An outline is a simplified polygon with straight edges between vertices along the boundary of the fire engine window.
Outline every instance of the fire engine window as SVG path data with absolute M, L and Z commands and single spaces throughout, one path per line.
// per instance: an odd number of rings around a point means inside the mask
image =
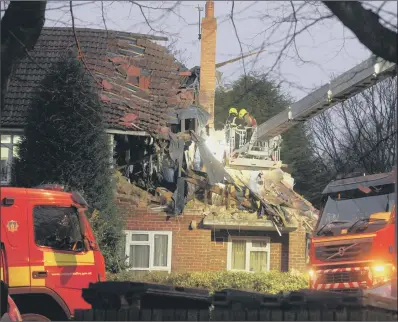
M 44 246 L 59 250 L 76 251 L 82 251 L 84 247 L 82 235 L 76 208 L 70 207 L 42 206 L 38 206 L 33 209 L 34 225 L 34 232 L 36 244 L 39 246 Z

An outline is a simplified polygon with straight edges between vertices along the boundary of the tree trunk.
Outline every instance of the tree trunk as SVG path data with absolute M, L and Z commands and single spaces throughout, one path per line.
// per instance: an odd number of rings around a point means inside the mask
M 5 95 L 13 68 L 15 68 L 21 59 L 24 58 L 28 51 L 33 49 L 39 37 L 45 21 L 46 1 L 11 1 L 1 21 L 1 105 L 3 109 Z
M 397 62 L 397 33 L 383 26 L 379 21 L 379 17 L 377 14 L 370 10 L 365 9 L 359 1 L 323 1 L 323 4 L 330 9 L 333 14 L 348 28 L 353 32 L 360 42 L 370 50 L 373 54 L 386 60 L 395 63 Z

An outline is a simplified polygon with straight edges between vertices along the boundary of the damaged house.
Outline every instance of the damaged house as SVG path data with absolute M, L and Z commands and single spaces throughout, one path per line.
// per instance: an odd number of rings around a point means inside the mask
M 76 34 L 87 65 L 99 82 L 98 95 L 105 107 L 107 130 L 112 148 L 110 152 L 117 177 L 117 196 L 119 205 L 126 217 L 126 243 L 125 252 L 131 269 L 140 274 L 150 271 L 183 271 L 224 270 L 255 271 L 305 269 L 307 248 L 306 235 L 311 229 L 316 219 L 314 207 L 293 191 L 293 179 L 279 167 L 264 171 L 255 171 L 227 168 L 216 158 L 207 141 L 209 114 L 197 105 L 200 69 L 196 68 L 190 71 L 176 61 L 159 42 L 166 38 L 121 32 L 76 28 Z M 76 45 L 72 28 L 44 28 L 34 50 L 14 69 L 5 99 L 1 121 L 1 185 L 7 185 L 11 180 L 11 162 L 17 152 L 14 147 L 23 131 L 28 106 L 47 68 L 67 49 Z

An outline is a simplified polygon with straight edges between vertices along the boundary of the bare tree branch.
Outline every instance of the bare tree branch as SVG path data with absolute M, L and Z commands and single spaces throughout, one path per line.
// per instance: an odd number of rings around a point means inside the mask
M 107 33 L 108 36 L 108 30 L 105 18 L 104 8 L 103 1 L 101 1 L 101 10 L 102 18 L 105 29 Z
M 329 171 L 338 172 L 346 172 L 352 168 L 360 168 L 363 172 L 371 173 L 388 171 L 394 166 L 396 158 L 395 153 L 396 131 L 396 112 L 398 94 L 397 87 L 397 78 L 387 79 L 357 95 L 330 110 L 325 112 L 309 122 L 309 134 L 312 140 L 313 151 L 323 163 L 328 165 Z
M 379 15 L 371 10 L 368 10 L 363 7 L 360 2 L 354 1 L 323 1 L 324 5 L 329 8 L 334 15 L 348 28 L 357 36 L 358 40 L 376 55 L 385 59 L 391 62 L 397 62 L 397 40 L 398 34 L 395 32 L 383 26 L 379 21 Z
M 240 40 L 239 36 L 234 20 L 234 11 L 235 1 L 232 1 L 231 11 L 230 16 L 231 21 L 234 29 L 235 35 L 239 44 L 241 56 L 243 69 L 245 77 L 245 81 L 247 76 L 245 63 L 244 58 L 243 50 L 241 41 Z M 245 88 L 246 86 L 246 81 L 245 83 Z
M 84 53 L 83 53 L 79 43 L 75 28 L 74 16 L 73 12 L 73 8 L 72 1 L 69 2 L 72 22 L 72 29 L 76 45 L 78 52 L 78 59 L 80 58 L 82 61 L 86 69 L 90 74 L 94 80 L 95 80 L 98 85 L 102 86 L 100 81 L 97 79 L 93 73 L 89 68 L 85 60 Z

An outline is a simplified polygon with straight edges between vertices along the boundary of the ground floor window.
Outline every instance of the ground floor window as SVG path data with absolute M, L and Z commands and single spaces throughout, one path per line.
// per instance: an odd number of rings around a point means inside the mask
M 172 235 L 172 232 L 166 231 L 125 231 L 126 236 L 125 251 L 127 266 L 128 264 L 130 270 L 139 271 L 164 271 L 171 272 Z
M 1 154 L 0 169 L 0 183 L 5 186 L 11 182 L 11 173 L 13 158 L 18 155 L 16 144 L 20 141 L 20 135 L 14 134 L 1 134 L 1 151 L 0 156 Z
M 269 271 L 270 263 L 270 242 L 269 238 L 263 237 L 230 237 L 228 244 L 228 252 L 227 269 L 237 271 L 258 272 Z

